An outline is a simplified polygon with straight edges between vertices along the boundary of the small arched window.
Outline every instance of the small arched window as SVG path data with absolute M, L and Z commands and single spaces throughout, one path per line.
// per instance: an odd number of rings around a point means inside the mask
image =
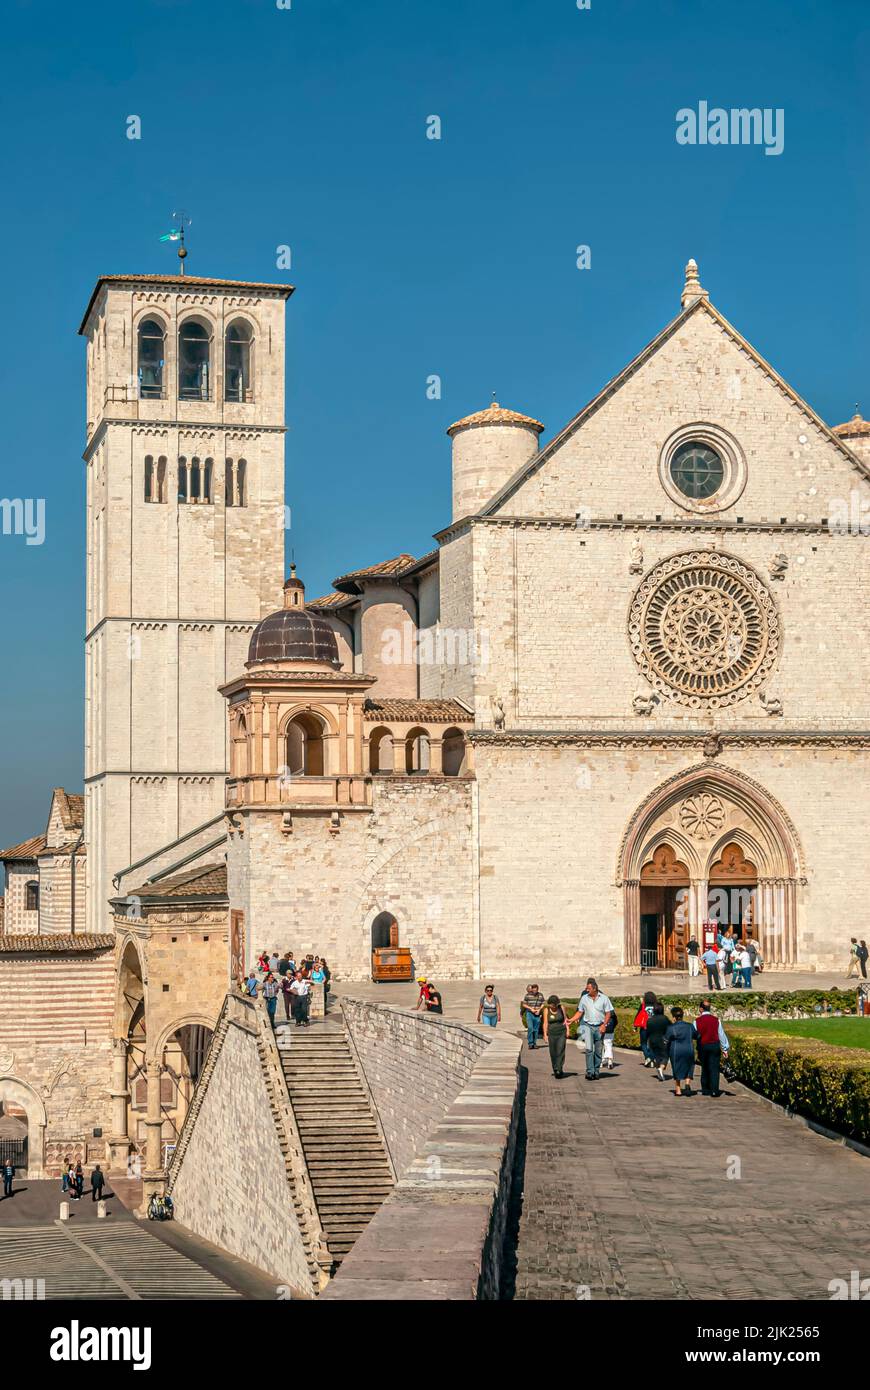
M 165 456 L 160 456 L 157 462 L 154 487 L 155 497 L 154 499 L 159 503 L 166 503 L 166 482 L 167 460 Z
M 240 459 L 237 464 L 236 471 L 236 505 L 243 507 L 247 505 L 246 472 L 247 467 L 245 459 Z
M 189 483 L 189 500 L 193 503 L 200 501 L 201 481 L 201 469 L 199 457 L 193 457 L 190 462 Z
M 316 717 L 308 712 L 296 716 L 288 725 L 286 732 L 286 763 L 290 776 L 323 776 L 325 768 L 323 723 Z
M 202 477 L 202 500 L 207 503 L 212 502 L 212 489 L 213 461 L 210 457 L 204 461 Z
M 369 769 L 372 774 L 393 772 L 393 741 L 391 729 L 385 728 L 374 728 L 369 737 Z
M 165 359 L 165 335 L 162 325 L 158 320 L 149 318 L 140 323 L 138 331 L 138 373 L 139 395 L 141 399 L 158 399 L 163 397 L 163 379 Z
M 415 728 L 408 733 L 405 740 L 405 774 L 422 773 L 428 773 L 430 765 L 429 735 L 425 729 Z
M 39 911 L 39 885 L 37 881 L 30 881 L 25 884 L 25 911 Z
M 228 507 L 235 505 L 234 483 L 234 464 L 232 459 L 226 459 L 225 464 L 225 505 Z
M 146 503 L 154 502 L 154 468 L 153 459 L 150 455 L 145 457 L 144 492 L 144 499 Z
M 188 477 L 187 462 L 185 458 L 181 456 L 178 463 L 178 489 L 177 498 L 179 503 L 186 503 L 188 500 Z
M 252 355 L 253 343 L 251 329 L 243 320 L 237 320 L 229 325 L 226 331 L 225 346 L 225 400 L 244 402 L 252 399 Z
M 208 328 L 197 320 L 187 320 L 182 324 L 179 333 L 178 395 L 181 400 L 208 400 L 210 396 L 210 336 Z
M 449 728 L 443 733 L 442 750 L 442 771 L 445 776 L 461 776 L 466 770 L 466 740 L 461 730 L 457 728 Z

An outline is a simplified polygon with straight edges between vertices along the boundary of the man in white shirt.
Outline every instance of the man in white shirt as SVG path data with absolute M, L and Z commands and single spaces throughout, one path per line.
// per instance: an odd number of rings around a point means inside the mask
M 303 977 L 302 972 L 297 970 L 295 977 L 290 987 L 292 998 L 292 1010 L 296 1026 L 309 1026 L 310 1021 L 308 1016 L 310 1005 L 310 996 L 311 986 L 309 981 Z
M 578 1022 L 584 1037 L 586 1052 L 586 1080 L 599 1080 L 603 1051 L 603 1039 L 613 1011 L 613 1005 L 607 996 L 599 991 L 596 980 L 591 976 L 587 981 L 586 988 L 580 998 L 576 1012 L 567 1023 Z

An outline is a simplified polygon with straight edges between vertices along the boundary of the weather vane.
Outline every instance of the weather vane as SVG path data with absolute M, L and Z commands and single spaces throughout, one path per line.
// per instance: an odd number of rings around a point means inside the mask
M 190 227 L 192 220 L 183 209 L 173 211 L 172 216 L 177 225 L 170 229 L 170 231 L 160 237 L 160 242 L 179 242 L 178 253 L 180 264 L 180 273 L 183 277 L 185 271 L 184 262 L 188 253 L 185 244 L 185 226 Z

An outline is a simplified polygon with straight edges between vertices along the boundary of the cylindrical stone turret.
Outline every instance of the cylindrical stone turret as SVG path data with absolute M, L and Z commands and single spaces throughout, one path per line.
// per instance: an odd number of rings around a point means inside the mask
M 856 408 L 856 412 L 851 420 L 835 427 L 832 431 L 865 463 L 870 464 L 870 421 L 864 420 Z
M 496 401 L 488 408 L 457 421 L 447 431 L 452 440 L 453 521 L 478 513 L 517 471 L 538 452 L 539 436 L 544 427 L 539 421 L 500 406 Z

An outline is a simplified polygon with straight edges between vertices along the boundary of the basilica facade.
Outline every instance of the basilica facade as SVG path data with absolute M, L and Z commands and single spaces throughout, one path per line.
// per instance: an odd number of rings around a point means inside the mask
M 182 276 L 101 276 L 79 330 L 87 342 L 87 593 L 84 827 L 80 797 L 56 792 L 47 833 L 11 847 L 0 983 L 55 978 L 87 1001 L 59 1074 L 39 1039 L 17 1025 L 0 1060 L 0 1096 L 40 1134 L 34 1173 L 68 1150 L 159 1170 L 180 1130 L 225 990 L 264 946 L 325 954 L 337 980 L 366 980 L 385 931 L 410 950 L 415 970 L 442 979 L 612 973 L 681 966 L 688 936 L 712 918 L 753 930 L 769 968 L 838 968 L 858 921 L 866 862 L 870 712 L 866 671 L 870 425 L 859 417 L 830 429 L 712 304 L 691 261 L 673 319 L 583 409 L 542 443 L 543 423 L 495 403 L 451 425 L 453 512 L 426 556 L 399 554 L 338 576 L 330 593 L 313 598 L 283 567 L 284 317 L 290 286 Z

